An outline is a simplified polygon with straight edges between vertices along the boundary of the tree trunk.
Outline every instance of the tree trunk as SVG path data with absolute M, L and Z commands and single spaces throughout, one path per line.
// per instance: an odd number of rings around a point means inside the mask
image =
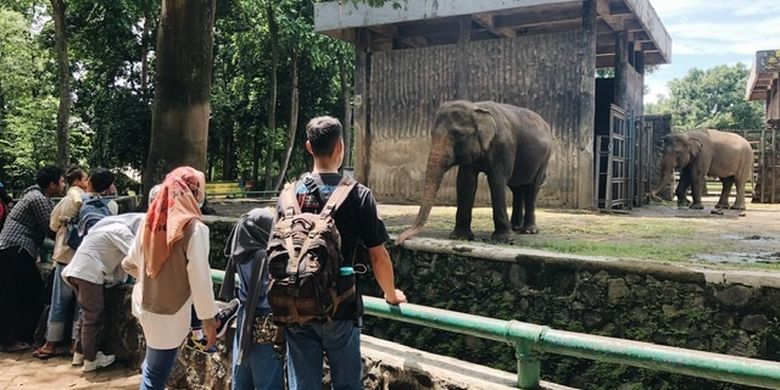
M 166 173 L 178 166 L 187 165 L 202 171 L 206 170 L 206 163 L 210 101 L 210 87 L 212 67 L 213 31 L 215 0 L 191 0 L 187 1 L 163 0 L 157 40 L 155 83 L 150 148 L 144 177 L 146 190 L 159 183 Z
M 234 180 L 234 166 L 235 156 L 233 119 L 232 114 L 228 114 L 225 127 L 224 128 L 223 162 L 222 180 Z
M 298 71 L 298 54 L 297 49 L 292 51 L 291 62 L 291 73 L 292 83 L 291 87 L 290 118 L 285 149 L 285 157 L 281 166 L 274 188 L 275 191 L 279 191 L 285 181 L 285 177 L 294 147 L 298 124 L 299 104 Z
M 264 189 L 267 191 L 271 189 L 273 177 L 272 173 L 274 158 L 274 148 L 273 135 L 276 129 L 277 80 L 277 75 L 279 58 L 278 35 L 278 27 L 275 18 L 272 0 L 267 0 L 267 13 L 271 47 L 271 95 L 269 101 L 268 123 L 267 130 L 266 161 L 265 168 Z
M 55 45 L 57 60 L 59 91 L 59 105 L 57 115 L 57 164 L 65 169 L 69 163 L 69 111 L 71 106 L 70 87 L 70 76 L 69 61 L 67 49 L 67 34 L 66 30 L 67 26 L 65 16 L 65 5 L 63 0 L 51 0 L 52 10 L 52 17 L 54 21 L 55 29 Z
M 143 96 L 146 97 L 148 93 L 148 65 L 149 59 L 148 59 L 151 36 L 152 21 L 152 17 L 147 13 L 145 16 L 141 40 L 141 73 L 140 77 L 141 89 Z
M 339 65 L 341 88 L 341 94 L 344 110 L 344 117 L 342 121 L 343 127 L 343 135 L 345 147 L 344 156 L 344 161 L 343 166 L 352 167 L 351 157 L 352 131 L 351 123 L 352 119 L 351 92 L 348 78 L 349 72 L 345 59 L 339 62 Z

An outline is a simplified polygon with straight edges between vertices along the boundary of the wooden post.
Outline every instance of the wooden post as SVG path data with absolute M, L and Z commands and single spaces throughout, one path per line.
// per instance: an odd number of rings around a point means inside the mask
M 593 153 L 594 145 L 595 87 L 597 15 L 595 0 L 584 0 L 582 9 L 583 43 L 580 55 L 580 62 L 582 60 L 579 129 L 577 137 L 578 143 L 576 150 L 577 156 L 575 187 L 576 192 L 574 206 L 578 208 L 585 208 L 592 207 L 594 200 L 594 157 Z
M 458 44 L 457 81 L 456 79 L 456 91 L 458 99 L 469 99 L 468 88 L 468 43 L 470 42 L 471 28 L 471 15 L 468 15 L 460 17 L 459 22 L 460 28 Z
M 614 94 L 615 104 L 624 109 L 628 109 L 628 85 L 627 72 L 630 65 L 628 59 L 628 47 L 627 36 L 625 32 L 619 32 L 615 34 L 615 53 L 614 68 L 615 72 L 614 81 Z
M 370 65 L 371 59 L 370 48 L 371 40 L 370 33 L 366 28 L 362 28 L 356 31 L 355 60 L 355 72 L 354 121 L 354 125 L 353 129 L 354 133 L 355 145 L 354 149 L 355 155 L 355 174 L 358 181 L 366 185 L 369 183 L 370 159 L 370 122 L 369 105 L 370 83 Z

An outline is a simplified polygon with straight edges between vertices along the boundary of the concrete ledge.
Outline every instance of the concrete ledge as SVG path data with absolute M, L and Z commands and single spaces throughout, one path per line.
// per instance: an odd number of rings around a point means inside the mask
M 379 386 L 370 388 L 398 388 L 445 389 L 449 390 L 460 389 L 493 390 L 516 389 L 517 375 L 452 358 L 426 352 L 366 335 L 361 335 L 361 345 L 366 378 L 363 385 L 368 385 L 369 381 L 376 380 Z M 542 381 L 539 389 L 560 390 L 568 390 L 573 388 Z
M 648 274 L 660 279 L 689 283 L 731 284 L 736 283 L 757 287 L 767 287 L 780 288 L 780 272 L 770 271 L 719 269 L 712 269 L 684 264 L 678 264 L 649 260 L 634 260 L 549 252 L 541 250 L 458 241 L 427 238 L 414 238 L 405 242 L 400 248 L 407 250 L 468 257 L 494 261 L 522 264 L 538 264 L 582 271 L 605 271 L 628 274 Z

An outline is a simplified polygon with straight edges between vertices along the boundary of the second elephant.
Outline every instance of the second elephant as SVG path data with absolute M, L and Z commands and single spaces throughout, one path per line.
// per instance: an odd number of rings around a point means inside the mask
M 477 178 L 480 171 L 485 173 L 489 183 L 495 230 L 492 237 L 498 240 L 506 240 L 512 230 L 520 233 L 533 234 L 538 232 L 535 217 L 535 205 L 539 190 L 545 180 L 553 142 L 550 126 L 537 113 L 524 108 L 488 101 L 482 102 L 452 101 L 443 103 L 436 113 L 434 127 L 431 132 L 432 144 L 428 160 L 421 206 L 414 225 L 399 236 L 397 242 L 402 242 L 418 232 L 427 220 L 444 175 L 449 168 L 458 164 L 456 224 L 450 238 L 461 239 L 474 239 L 471 227 L 472 214 L 477 188 Z M 512 190 L 513 196 L 511 221 L 507 214 L 506 191 L 507 185 Z
M 753 169 L 753 152 L 749 142 L 737 134 L 715 130 L 704 129 L 666 135 L 664 142 L 664 152 L 662 162 L 662 179 L 660 185 L 650 194 L 654 196 L 671 182 L 675 168 L 680 169 L 680 180 L 675 191 L 680 206 L 688 205 L 687 193 L 690 188 L 693 196 L 693 203 L 689 205 L 691 209 L 702 209 L 702 191 L 706 176 L 719 177 L 723 186 L 719 201 L 715 208 L 729 208 L 728 199 L 732 186 L 736 184 L 737 194 L 732 209 L 745 210 L 745 188 Z

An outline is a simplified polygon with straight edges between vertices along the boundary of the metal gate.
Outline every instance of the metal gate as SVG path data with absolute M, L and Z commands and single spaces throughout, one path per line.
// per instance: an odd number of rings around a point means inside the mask
M 612 103 L 610 107 L 609 136 L 596 136 L 596 156 L 595 167 L 596 173 L 595 188 L 597 207 L 601 209 L 628 208 L 632 207 L 633 189 L 633 169 L 628 169 L 633 163 L 634 147 L 627 147 L 634 144 L 633 123 L 626 111 Z

